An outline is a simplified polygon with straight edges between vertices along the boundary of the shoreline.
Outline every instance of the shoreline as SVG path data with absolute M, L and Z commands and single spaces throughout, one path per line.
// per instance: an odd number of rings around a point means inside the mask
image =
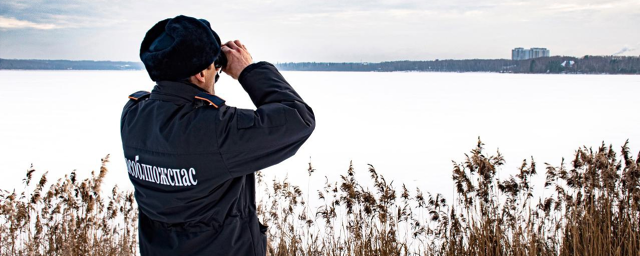
M 379 63 L 363 62 L 277 62 L 271 63 L 281 71 L 342 72 L 434 72 L 457 73 L 499 73 L 522 74 L 580 74 L 611 75 L 615 74 L 640 75 L 640 56 L 594 56 L 586 55 L 581 58 L 566 56 L 558 56 L 544 57 L 522 60 L 498 59 L 433 60 L 417 61 L 411 61 L 407 60 L 378 62 Z M 129 71 L 146 70 L 141 62 L 119 61 L 90 61 L 84 60 L 80 61 L 62 60 L 34 60 L 4 59 L 0 58 L 0 70 L 106 70 Z

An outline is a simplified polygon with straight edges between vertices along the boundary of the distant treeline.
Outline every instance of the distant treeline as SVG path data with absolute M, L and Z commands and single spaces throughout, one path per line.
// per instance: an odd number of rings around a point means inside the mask
M 489 72 L 512 73 L 575 73 L 598 74 L 602 73 L 615 74 L 640 74 L 640 56 L 591 56 L 587 55 L 582 58 L 563 56 L 555 56 L 524 60 L 490 59 L 448 60 L 418 61 L 396 61 L 376 63 L 328 63 L 316 62 L 294 63 L 277 63 L 278 68 L 287 71 L 376 71 L 380 72 L 401 71 L 440 72 Z
M 0 59 L 0 69 L 38 70 L 139 70 L 144 69 L 144 65 L 140 62 L 109 61 L 98 61 L 84 60 L 80 61 L 62 60 L 33 60 L 11 59 Z
M 342 63 L 319 62 L 275 63 L 279 69 L 285 71 L 337 71 L 378 72 L 406 71 L 429 72 L 488 72 L 511 73 L 561 73 L 608 74 L 640 74 L 640 56 L 593 56 L 587 55 L 581 58 L 566 56 L 555 56 L 524 60 L 490 59 L 446 60 L 420 61 L 395 61 L 375 63 L 358 62 Z M 30 60 L 0 59 L 0 69 L 62 70 L 144 70 L 144 65 L 139 62 L 85 61 L 53 60 Z

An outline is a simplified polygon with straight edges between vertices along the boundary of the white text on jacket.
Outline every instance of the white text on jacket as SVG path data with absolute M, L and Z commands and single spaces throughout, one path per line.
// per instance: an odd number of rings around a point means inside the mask
M 129 175 L 138 179 L 163 185 L 174 186 L 188 186 L 197 185 L 196 172 L 195 168 L 180 169 L 163 168 L 151 165 L 144 164 L 139 162 L 139 156 L 135 155 L 135 160 L 130 160 L 125 158 Z

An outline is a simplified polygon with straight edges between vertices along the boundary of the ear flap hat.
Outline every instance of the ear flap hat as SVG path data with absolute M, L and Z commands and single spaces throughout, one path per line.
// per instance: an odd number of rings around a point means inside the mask
M 208 21 L 182 15 L 163 20 L 155 24 L 146 34 L 141 45 L 140 52 L 140 57 L 150 77 L 154 81 L 167 80 L 172 81 L 176 81 L 184 79 L 196 74 L 211 65 L 222 54 L 221 49 L 221 42 L 217 34 L 212 30 Z

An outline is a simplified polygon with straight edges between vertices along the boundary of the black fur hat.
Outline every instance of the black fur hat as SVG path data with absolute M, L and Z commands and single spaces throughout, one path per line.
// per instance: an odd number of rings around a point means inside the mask
M 196 74 L 211 65 L 221 52 L 221 42 L 217 34 L 212 30 L 208 21 L 182 15 L 163 20 L 155 24 L 146 34 L 141 45 L 140 52 L 140 57 L 148 73 L 153 81 L 167 80 L 176 81 L 184 79 Z

